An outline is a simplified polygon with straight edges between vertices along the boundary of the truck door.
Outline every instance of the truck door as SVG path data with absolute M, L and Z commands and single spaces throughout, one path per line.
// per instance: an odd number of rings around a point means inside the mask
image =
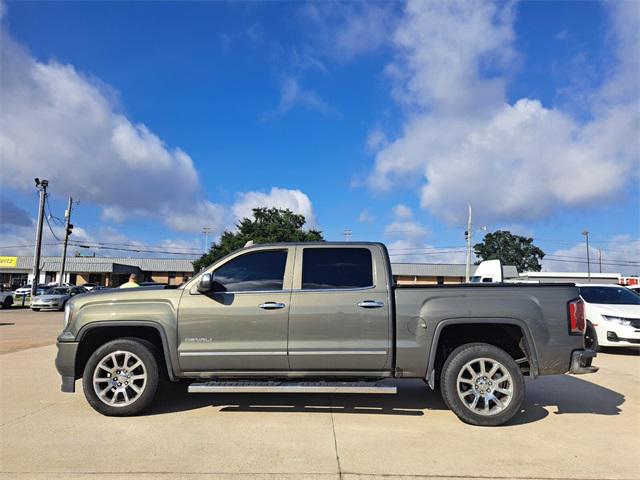
M 183 371 L 213 371 L 226 370 L 245 371 L 268 370 L 287 370 L 287 327 L 295 247 L 281 247 L 241 252 L 215 267 L 212 272 L 212 280 L 222 285 L 225 291 L 205 294 L 199 293 L 195 284 L 189 286 L 189 291 L 183 294 L 178 313 L 179 363 Z
M 326 247 L 316 245 L 296 247 L 296 264 L 289 316 L 289 337 L 288 350 L 290 369 L 295 370 L 315 370 L 320 371 L 343 370 L 382 370 L 390 368 L 391 358 L 390 306 L 386 267 L 378 247 L 374 245 L 353 247 L 346 246 Z

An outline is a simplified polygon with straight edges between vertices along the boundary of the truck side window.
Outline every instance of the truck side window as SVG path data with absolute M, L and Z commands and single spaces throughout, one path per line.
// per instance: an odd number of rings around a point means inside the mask
M 372 258 L 370 250 L 363 248 L 304 248 L 303 253 L 302 278 L 302 290 L 359 288 L 373 286 L 372 267 Z
M 229 261 L 213 272 L 213 280 L 223 284 L 227 292 L 278 290 L 282 289 L 287 256 L 287 251 L 281 250 L 267 250 L 241 255 Z

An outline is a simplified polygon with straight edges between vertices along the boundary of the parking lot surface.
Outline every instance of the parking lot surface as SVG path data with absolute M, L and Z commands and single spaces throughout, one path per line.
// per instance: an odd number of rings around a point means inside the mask
M 61 328 L 63 314 L 14 309 L 0 311 L 0 477 L 10 479 L 116 479 L 130 478 L 231 479 L 248 478 L 269 479 L 464 478 L 555 479 L 640 478 L 640 357 L 633 352 L 608 351 L 599 355 L 595 363 L 602 368 L 596 375 L 544 377 L 527 383 L 527 397 L 522 412 L 508 425 L 491 429 L 464 425 L 444 407 L 438 392 L 432 392 L 420 381 L 400 381 L 399 395 L 187 394 L 185 383 L 164 386 L 152 411 L 141 417 L 108 419 L 93 411 L 84 399 L 80 381 L 74 395 L 59 392 L 59 378 L 54 366 L 55 337 Z

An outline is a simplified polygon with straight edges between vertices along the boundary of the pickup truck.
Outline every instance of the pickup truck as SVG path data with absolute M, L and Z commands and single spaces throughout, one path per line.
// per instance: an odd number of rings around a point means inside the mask
M 598 370 L 590 364 L 596 353 L 584 348 L 584 305 L 574 284 L 483 284 L 395 286 L 387 249 L 381 243 L 323 242 L 253 245 L 231 253 L 177 288 L 113 290 L 75 297 L 66 304 L 63 330 L 58 338 L 56 363 L 64 392 L 75 392 L 75 380 L 81 377 L 85 397 L 94 409 L 107 416 L 137 415 L 151 405 L 160 381 L 189 380 L 188 392 L 243 392 L 396 393 L 399 379 L 420 378 L 433 389 L 440 389 L 445 403 L 462 421 L 476 425 L 501 425 L 518 413 L 525 395 L 524 377 L 570 373 L 589 373 Z

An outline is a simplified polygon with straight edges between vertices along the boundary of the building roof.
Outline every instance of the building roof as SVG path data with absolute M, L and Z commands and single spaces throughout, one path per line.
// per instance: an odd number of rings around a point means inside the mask
M 191 259 L 173 258 L 135 258 L 113 257 L 67 257 L 65 265 L 65 271 L 71 273 L 135 273 L 140 271 L 151 272 L 193 272 L 194 268 Z M 11 273 L 29 271 L 33 268 L 33 256 L 18 256 L 16 267 L 0 269 L 0 272 Z M 61 257 L 46 257 L 41 257 L 40 271 L 59 271 L 61 266 Z
M 392 263 L 391 266 L 393 275 L 410 276 L 433 276 L 456 277 L 465 277 L 466 273 L 466 264 L 439 264 L 417 263 Z M 518 278 L 518 273 L 516 267 L 511 265 L 503 265 L 503 272 L 504 278 Z M 473 274 L 477 268 L 477 265 L 471 265 L 471 273 Z
M 538 272 L 523 272 L 519 275 L 523 277 L 538 278 L 546 278 L 550 277 L 565 278 L 588 278 L 589 275 L 592 278 L 606 278 L 619 277 L 622 275 L 619 273 L 607 273 L 591 272 L 590 274 L 587 272 L 561 272 L 543 271 Z

